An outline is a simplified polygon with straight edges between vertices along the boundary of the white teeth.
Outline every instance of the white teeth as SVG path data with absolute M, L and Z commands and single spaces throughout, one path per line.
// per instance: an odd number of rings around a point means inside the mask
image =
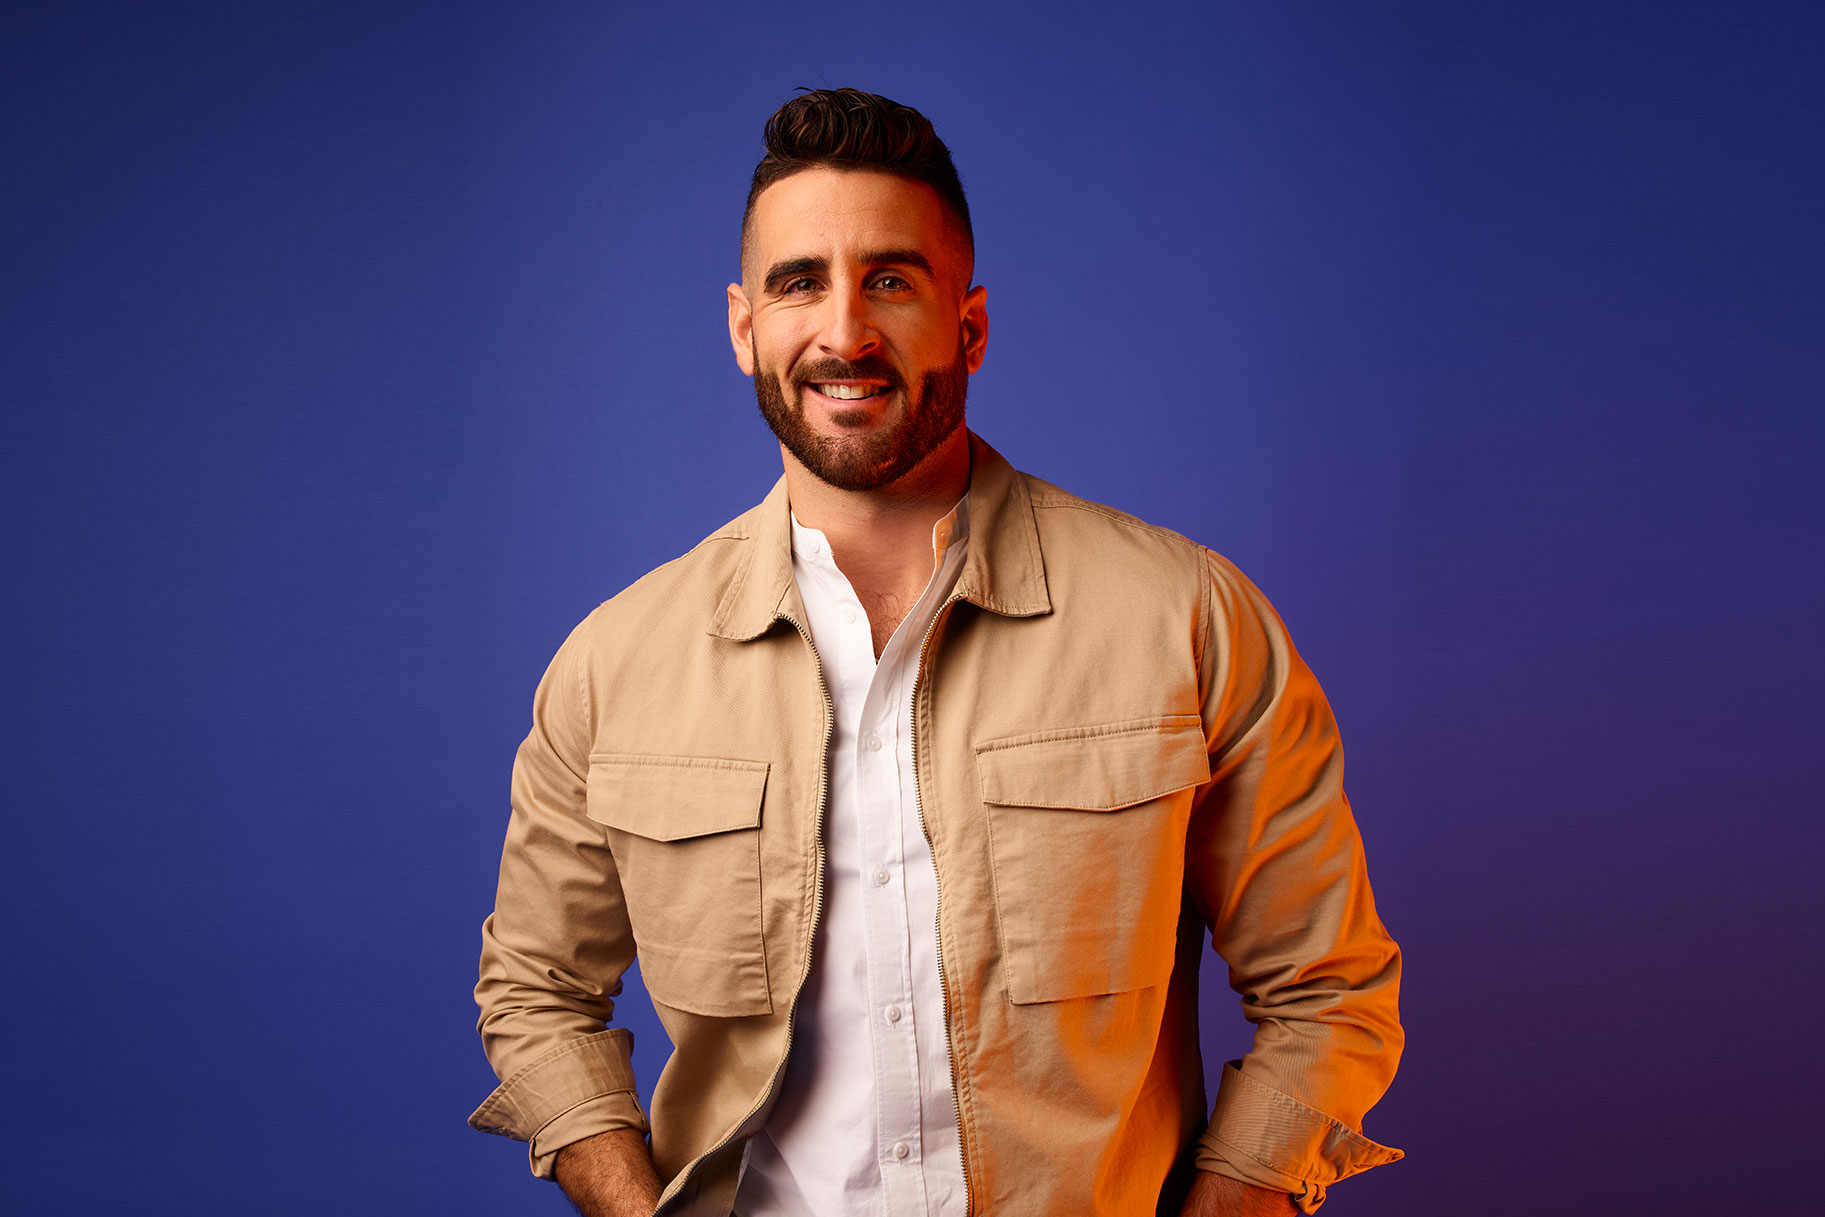
M 839 400 L 855 400 L 874 395 L 878 390 L 877 386 L 855 385 L 816 384 L 818 391 L 825 396 Z

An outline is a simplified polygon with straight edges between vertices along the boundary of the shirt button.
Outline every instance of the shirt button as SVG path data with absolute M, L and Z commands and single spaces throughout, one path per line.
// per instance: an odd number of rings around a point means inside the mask
M 890 1023 L 897 1023 L 902 1018 L 902 1010 L 896 1005 L 890 1005 L 885 1010 L 885 1016 Z
M 873 879 L 876 885 L 886 885 L 890 880 L 890 874 L 888 870 L 884 868 L 878 868 L 873 875 Z
M 895 1143 L 892 1147 L 892 1151 L 895 1158 L 904 1160 L 908 1157 L 911 1151 L 909 1145 L 903 1141 Z
M 845 606 L 842 610 L 842 616 L 847 623 L 854 623 L 857 618 L 857 613 L 854 608 Z
M 874 733 L 870 733 L 866 738 L 866 745 L 870 751 L 878 751 L 882 748 L 882 743 L 878 734 Z

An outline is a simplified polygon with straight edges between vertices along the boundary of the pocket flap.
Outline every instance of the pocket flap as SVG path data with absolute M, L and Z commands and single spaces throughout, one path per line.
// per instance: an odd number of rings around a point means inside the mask
M 976 746 L 982 801 L 997 805 L 1108 811 L 1136 805 L 1209 780 L 1210 772 L 1201 719 L 1196 715 L 1177 715 L 1156 719 L 1136 720 L 988 741 Z
M 591 820 L 654 840 L 669 841 L 758 827 L 769 765 L 765 762 L 711 758 L 613 754 L 591 755 L 585 812 Z

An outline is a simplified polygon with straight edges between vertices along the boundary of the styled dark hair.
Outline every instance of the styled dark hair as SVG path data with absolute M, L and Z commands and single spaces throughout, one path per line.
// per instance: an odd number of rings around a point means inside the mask
M 818 167 L 876 170 L 925 184 L 934 189 L 954 219 L 973 259 L 973 232 L 964 191 L 948 150 L 927 118 L 914 109 L 881 96 L 852 88 L 807 90 L 785 103 L 767 120 L 764 131 L 766 154 L 755 167 L 742 221 L 744 256 L 755 201 L 766 187 L 796 173 Z

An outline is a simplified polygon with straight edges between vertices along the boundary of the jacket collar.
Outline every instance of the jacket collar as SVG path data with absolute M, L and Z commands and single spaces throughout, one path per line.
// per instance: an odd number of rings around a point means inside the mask
M 1019 617 L 1049 613 L 1051 608 L 1034 512 L 1025 480 L 989 445 L 971 431 L 970 533 L 968 554 L 953 595 L 1004 616 Z M 763 501 L 746 515 L 733 532 L 743 551 L 708 627 L 712 634 L 734 640 L 752 640 L 767 632 L 777 620 L 805 620 L 792 573 L 790 514 L 786 483 L 783 475 Z

